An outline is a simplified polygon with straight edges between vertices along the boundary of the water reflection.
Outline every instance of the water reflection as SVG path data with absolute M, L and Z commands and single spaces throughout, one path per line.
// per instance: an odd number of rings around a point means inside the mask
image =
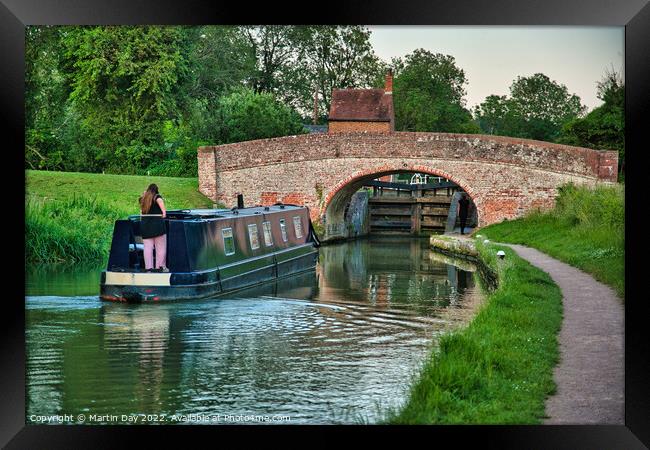
M 153 305 L 132 305 L 101 303 L 94 297 L 27 297 L 28 401 L 28 423 L 30 414 L 154 414 L 287 415 L 292 423 L 355 423 L 361 420 L 373 422 L 381 417 L 381 408 L 398 406 L 405 398 L 409 381 L 439 335 L 466 321 L 480 301 L 471 272 L 436 259 L 423 239 L 371 239 L 322 248 L 317 270 L 220 298 Z
M 398 308 L 402 305 L 418 305 L 421 311 L 425 311 L 432 307 L 444 307 L 457 303 L 460 293 L 467 287 L 474 284 L 471 273 L 476 269 L 469 262 L 459 261 L 464 267 L 462 271 L 448 258 L 444 262 L 430 250 L 426 239 L 412 239 L 400 237 L 376 237 L 366 240 L 356 241 L 343 245 L 327 247 L 321 250 L 319 271 L 322 275 L 321 288 L 324 296 L 331 300 L 369 302 L 375 306 L 384 308 L 393 307 Z M 459 278 L 461 285 L 459 290 Z
M 135 344 L 130 350 L 137 358 L 137 368 L 131 381 L 134 386 L 134 395 L 139 402 L 137 406 L 139 411 L 148 411 L 155 410 L 161 407 L 160 396 L 163 377 L 163 362 L 169 343 L 170 313 L 167 307 L 155 308 L 137 307 L 130 309 L 122 308 L 118 305 L 109 304 L 101 307 L 100 314 L 104 327 L 104 334 L 103 339 L 104 347 L 110 350 L 117 350 L 116 354 L 121 355 L 120 349 L 123 343 L 134 342 Z
M 47 265 L 39 264 L 28 267 L 25 274 L 26 282 L 26 294 L 33 296 L 82 296 L 97 295 L 100 281 L 100 273 L 106 267 L 101 265 L 89 265 L 55 264 Z

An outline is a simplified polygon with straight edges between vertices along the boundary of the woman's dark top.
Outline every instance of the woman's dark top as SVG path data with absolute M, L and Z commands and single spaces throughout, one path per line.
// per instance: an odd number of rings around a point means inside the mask
M 151 217 L 145 216 L 141 218 L 140 228 L 142 239 L 153 238 L 167 233 L 164 221 L 161 217 Z M 162 215 L 162 211 L 157 202 L 157 198 L 163 198 L 159 195 L 155 195 L 152 206 L 147 214 L 157 214 Z

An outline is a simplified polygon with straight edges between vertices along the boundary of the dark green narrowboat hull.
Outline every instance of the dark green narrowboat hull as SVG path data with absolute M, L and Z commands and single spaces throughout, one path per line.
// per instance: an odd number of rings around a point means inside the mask
M 208 298 L 234 293 L 243 289 L 289 277 L 302 273 L 315 270 L 318 259 L 318 251 L 314 250 L 308 253 L 301 255 L 279 264 L 239 274 L 223 280 L 219 279 L 218 274 L 216 281 L 195 284 L 159 286 L 107 285 L 102 283 L 100 296 L 102 300 L 118 302 L 135 302 L 139 303 Z M 102 282 L 105 278 L 105 271 L 102 275 Z
M 148 272 L 142 269 L 144 263 L 142 245 L 135 240 L 139 233 L 137 221 L 116 221 L 108 267 L 101 275 L 100 296 L 102 300 L 118 302 L 156 302 L 172 300 L 195 299 L 218 296 L 314 270 L 318 260 L 318 241 L 312 227 L 307 208 L 290 205 L 248 208 L 235 212 L 228 210 L 206 210 L 214 214 L 170 211 L 167 221 L 167 265 L 170 272 Z

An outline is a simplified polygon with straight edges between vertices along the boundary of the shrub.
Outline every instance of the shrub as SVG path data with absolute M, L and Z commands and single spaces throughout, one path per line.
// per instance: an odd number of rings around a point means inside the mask
M 239 89 L 220 99 L 221 119 L 221 143 L 230 143 L 258 139 L 300 134 L 306 133 L 299 114 L 284 104 L 276 100 L 271 93 L 256 93 L 249 89 Z
M 555 213 L 556 217 L 572 224 L 593 227 L 604 226 L 614 228 L 622 228 L 624 224 L 624 187 L 620 185 L 612 186 L 598 186 L 590 188 L 584 186 L 578 187 L 570 183 L 559 189 Z

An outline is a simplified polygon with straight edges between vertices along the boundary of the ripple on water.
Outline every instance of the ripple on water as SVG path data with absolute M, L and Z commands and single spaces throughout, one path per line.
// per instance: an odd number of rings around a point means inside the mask
M 101 303 L 97 296 L 68 297 L 56 296 L 25 296 L 25 306 L 26 310 L 35 309 L 57 309 L 61 310 L 68 309 L 78 309 L 99 308 Z
M 281 414 L 291 416 L 291 423 L 355 423 L 376 421 L 387 407 L 397 407 L 407 396 L 410 379 L 416 374 L 440 335 L 469 320 L 477 303 L 475 297 L 464 297 L 465 290 L 471 293 L 472 279 L 440 263 L 428 274 L 425 270 L 413 271 L 415 259 L 429 260 L 427 251 L 415 252 L 412 244 L 389 246 L 387 251 L 367 241 L 321 249 L 321 261 L 316 273 L 299 279 L 285 290 L 276 287 L 276 295 L 246 295 L 154 305 L 131 305 L 100 302 L 97 297 L 30 296 L 25 298 L 26 318 L 28 412 L 36 414 L 88 412 L 100 414 L 156 413 L 217 414 Z M 395 270 L 390 272 L 385 261 L 395 261 Z

